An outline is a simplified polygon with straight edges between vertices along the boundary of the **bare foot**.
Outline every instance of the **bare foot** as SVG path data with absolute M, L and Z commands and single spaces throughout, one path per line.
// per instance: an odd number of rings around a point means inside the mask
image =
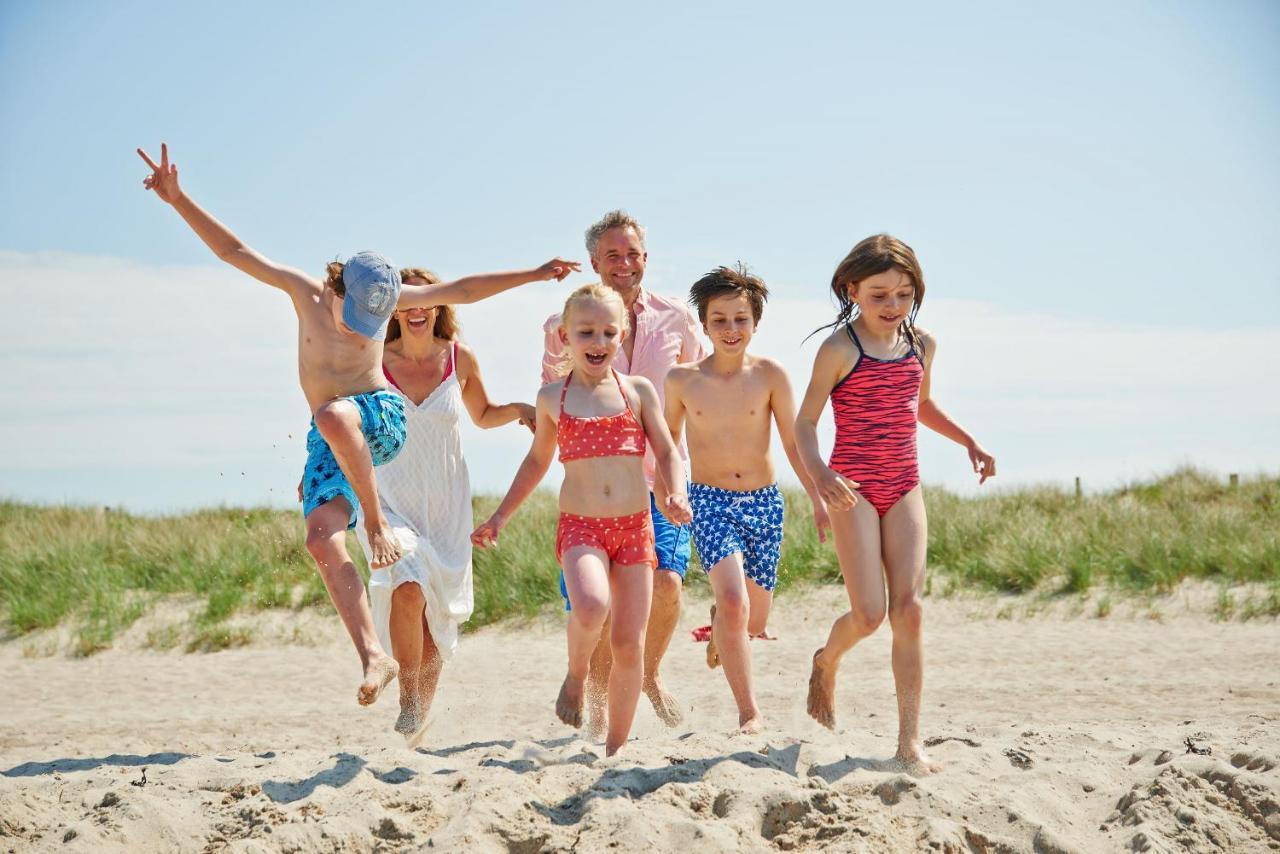
M 656 678 L 652 680 L 646 679 L 643 684 L 643 689 L 658 716 L 667 727 L 674 727 L 680 724 L 684 718 L 674 697 L 663 688 Z
M 927 776 L 941 771 L 943 766 L 928 757 L 921 744 L 917 742 L 913 744 L 900 745 L 894 759 L 898 763 L 909 773 L 916 776 Z
M 761 732 L 764 728 L 764 723 L 761 715 L 757 712 L 748 716 L 744 721 L 741 717 L 738 732 L 744 734 L 753 734 Z
M 819 662 L 819 657 L 823 651 L 821 647 L 814 654 L 807 701 L 807 713 L 821 725 L 830 729 L 834 729 L 835 722 L 834 707 L 835 669 L 823 667 Z
M 382 691 L 397 675 L 399 671 L 399 665 L 394 659 L 388 656 L 382 655 L 376 658 L 371 659 L 365 670 L 363 680 L 358 689 L 357 700 L 362 705 L 371 705 L 378 699 Z
M 407 738 L 413 735 L 422 725 L 425 716 L 417 703 L 413 702 L 409 704 L 402 703 L 400 713 L 394 725 L 394 730 Z
M 607 729 L 607 695 L 588 682 L 586 690 L 587 694 L 586 704 L 588 721 L 587 728 L 588 737 L 595 742 L 604 740 Z
M 581 727 L 584 701 L 584 687 L 582 681 L 576 682 L 566 675 L 556 702 L 556 715 L 562 722 L 575 728 Z
M 715 635 L 715 623 L 716 607 L 713 603 L 710 608 L 711 626 L 711 631 L 706 650 L 706 662 L 708 667 L 713 669 L 719 666 L 720 660 Z
M 366 530 L 371 552 L 369 564 L 371 568 L 376 569 L 384 568 L 397 562 L 402 556 L 401 547 L 390 525 L 383 519 L 380 523 L 376 521 L 366 526 Z

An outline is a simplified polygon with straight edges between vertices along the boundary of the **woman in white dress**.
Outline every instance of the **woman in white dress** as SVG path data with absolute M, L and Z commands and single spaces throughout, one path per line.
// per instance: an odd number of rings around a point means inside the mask
M 535 408 L 525 403 L 494 404 L 488 398 L 473 350 L 457 341 L 458 326 L 452 306 L 395 311 L 387 329 L 383 366 L 389 385 L 404 397 L 408 436 L 400 455 L 378 469 L 378 496 L 393 528 L 406 527 L 417 536 L 417 546 L 388 568 L 371 571 L 369 586 L 370 605 L 380 640 L 399 662 L 400 714 L 394 727 L 415 745 L 421 740 L 443 662 L 452 656 L 458 645 L 459 625 L 470 617 L 473 607 L 471 532 L 473 527 L 470 485 L 459 434 L 459 421 L 464 405 L 475 425 L 487 429 L 518 421 L 533 431 Z M 406 284 L 434 284 L 440 280 L 430 271 L 414 268 L 400 271 Z M 356 527 L 363 549 L 370 554 L 362 526 Z

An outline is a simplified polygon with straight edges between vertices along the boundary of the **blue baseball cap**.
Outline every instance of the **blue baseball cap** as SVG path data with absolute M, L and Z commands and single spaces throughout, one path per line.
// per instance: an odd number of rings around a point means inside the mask
M 371 251 L 361 251 L 352 256 L 344 263 L 342 275 L 345 292 L 343 300 L 343 321 L 354 331 L 379 342 L 384 339 L 387 323 L 398 302 L 401 286 L 401 278 L 396 267 L 382 255 Z

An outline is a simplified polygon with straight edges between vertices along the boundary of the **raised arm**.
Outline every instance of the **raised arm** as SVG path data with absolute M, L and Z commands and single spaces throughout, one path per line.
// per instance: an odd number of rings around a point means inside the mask
M 500 532 L 512 515 L 542 480 L 551 464 L 555 451 L 557 426 L 550 413 L 549 397 L 545 389 L 538 394 L 536 409 L 536 427 L 531 447 L 517 472 L 507 493 L 494 513 L 471 534 L 472 543 L 477 547 L 484 548 L 497 544 Z
M 152 170 L 152 174 L 143 180 L 144 188 L 154 191 L 159 198 L 172 206 L 188 225 L 219 259 L 260 281 L 285 291 L 295 298 L 321 290 L 321 283 L 296 269 L 276 264 L 249 247 L 226 226 L 198 205 L 182 191 L 179 183 L 177 166 L 168 159 L 167 144 L 162 143 L 160 164 L 155 163 L 142 148 L 136 151 Z
M 448 283 L 431 285 L 403 285 L 397 307 L 400 311 L 411 308 L 474 303 L 502 292 L 529 282 L 550 280 L 563 281 L 570 273 L 580 271 L 581 267 L 579 262 L 563 260 L 557 257 L 536 268 L 510 272 L 483 274 L 465 277 Z
M 785 370 L 780 364 L 768 361 L 770 384 L 770 406 L 784 451 L 791 466 L 809 497 L 813 506 L 814 520 L 818 531 L 820 542 L 825 542 L 829 521 L 822 498 L 814 481 L 802 461 L 796 443 L 796 415 L 793 391 Z
M 457 369 L 462 390 L 462 400 L 474 424 L 483 429 L 492 429 L 517 420 L 532 432 L 536 432 L 536 407 L 523 403 L 494 404 L 490 399 L 485 388 L 476 356 L 469 347 L 459 344 L 457 350 Z
M 810 381 L 795 421 L 795 441 L 799 459 L 814 483 L 822 499 L 830 508 L 841 511 L 851 509 L 858 499 L 853 491 L 857 485 L 830 469 L 822 460 L 817 437 L 817 423 L 833 389 L 847 367 L 847 358 L 832 337 L 823 343 L 816 357 Z
M 685 475 L 680 455 L 668 429 L 656 390 L 646 378 L 633 376 L 629 378 L 640 401 L 641 422 L 655 457 L 655 489 L 658 509 L 675 525 L 686 525 L 692 521 L 692 513 L 688 502 Z
M 937 404 L 931 397 L 931 369 L 937 348 L 936 339 L 926 331 L 919 330 L 924 356 L 924 372 L 920 391 L 918 417 L 919 423 L 966 448 L 974 472 L 979 475 L 979 484 L 996 475 L 996 465 L 994 457 L 979 444 L 976 439 Z

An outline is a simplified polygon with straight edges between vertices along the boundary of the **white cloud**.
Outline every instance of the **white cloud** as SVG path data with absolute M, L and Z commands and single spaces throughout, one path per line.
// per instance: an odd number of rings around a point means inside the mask
M 289 503 L 301 468 L 308 413 L 296 380 L 296 324 L 286 297 L 225 267 L 155 267 L 112 258 L 0 252 L 0 400 L 0 494 L 29 499 L 118 503 L 149 510 L 227 503 Z M 1105 320 L 1085 323 L 1011 312 L 990 304 L 931 298 L 920 318 L 941 340 L 933 384 L 935 398 L 998 455 L 1002 484 L 1069 480 L 1077 474 L 1098 487 L 1191 463 L 1223 472 L 1280 469 L 1280 413 L 1276 326 L 1159 327 Z M 542 320 L 561 305 L 567 285 L 535 284 L 460 311 L 465 338 L 477 350 L 491 395 L 502 400 L 531 399 L 537 384 Z M 821 334 L 802 344 L 805 335 L 835 315 L 824 294 L 811 299 L 776 298 L 769 304 L 754 349 L 784 362 L 800 396 Z M 477 491 L 504 491 L 527 447 L 528 433 L 515 426 L 484 432 L 465 424 L 468 460 Z M 972 479 L 963 450 L 922 430 L 922 467 L 926 481 L 969 490 Z M 774 459 L 784 482 L 792 479 L 780 450 Z M 819 438 L 830 448 L 829 415 Z

